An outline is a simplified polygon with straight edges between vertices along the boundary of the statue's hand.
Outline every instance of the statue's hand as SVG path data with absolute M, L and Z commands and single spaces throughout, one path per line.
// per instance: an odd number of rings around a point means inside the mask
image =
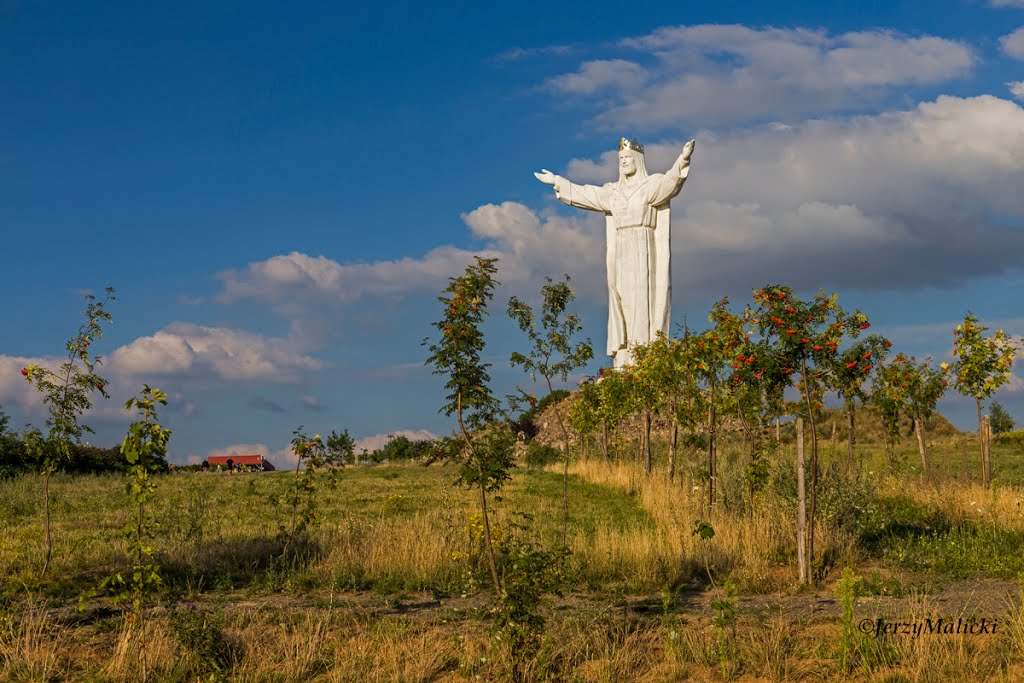
M 680 158 L 681 166 L 685 166 L 689 164 L 690 158 L 694 150 L 695 146 L 695 140 L 691 139 L 684 147 Z
M 535 172 L 534 174 L 537 179 L 546 184 L 554 186 L 555 185 L 557 176 L 551 172 L 543 168 L 540 173 Z

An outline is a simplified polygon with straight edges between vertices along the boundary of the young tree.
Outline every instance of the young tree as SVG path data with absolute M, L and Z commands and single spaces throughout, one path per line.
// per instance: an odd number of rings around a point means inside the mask
M 40 577 L 45 576 L 52 556 L 50 489 L 51 476 L 59 464 L 69 458 L 71 442 L 79 442 L 83 433 L 93 431 L 89 426 L 79 422 L 80 416 L 92 407 L 92 394 L 97 391 L 105 398 L 110 398 L 105 390 L 106 382 L 95 370 L 101 363 L 101 357 L 92 355 L 89 349 L 92 344 L 103 336 L 102 324 L 111 322 L 112 318 L 106 310 L 106 305 L 115 298 L 113 288 L 107 287 L 102 301 L 91 295 L 86 296 L 85 322 L 80 326 L 78 333 L 66 342 L 67 358 L 56 371 L 32 363 L 20 371 L 27 381 L 41 393 L 49 414 L 46 423 L 49 431 L 46 437 L 32 440 L 35 453 L 41 463 L 44 476 L 44 521 L 46 553 Z
M 668 476 L 670 481 L 675 481 L 679 434 L 680 429 L 693 429 L 703 421 L 704 410 L 703 397 L 697 381 L 696 368 L 693 351 L 696 347 L 695 339 L 684 327 L 684 337 L 676 339 L 669 339 L 661 335 L 649 344 L 636 347 L 634 351 L 635 363 L 640 380 L 650 386 L 653 398 L 650 402 L 662 415 L 670 420 Z
M 618 445 L 618 427 L 626 417 L 630 414 L 632 406 L 631 383 L 627 378 L 625 373 L 608 370 L 600 376 L 596 385 L 598 389 L 598 410 L 602 431 L 602 447 L 605 460 L 610 463 L 611 457 L 609 446 L 609 440 Z M 617 458 L 618 454 L 617 445 L 613 445 Z
M 652 415 L 656 413 L 663 412 L 667 406 L 665 387 L 666 377 L 661 374 L 662 369 L 657 366 L 656 357 L 659 351 L 666 349 L 667 345 L 659 348 L 659 339 L 664 341 L 664 336 L 659 334 L 659 338 L 649 344 L 634 347 L 634 362 L 619 371 L 629 383 L 631 400 L 635 410 L 641 419 L 640 455 L 644 463 L 645 474 L 650 477 L 653 467 L 653 459 L 651 437 Z
M 695 341 L 694 357 L 696 373 L 699 380 L 705 387 L 705 405 L 707 409 L 706 423 L 708 483 L 708 506 L 714 506 L 717 490 L 717 413 L 723 398 L 721 387 L 726 367 L 740 342 L 732 334 L 736 317 L 728 310 L 728 299 L 723 298 L 714 305 L 707 319 L 715 326 L 700 334 Z
M 1013 430 L 1015 422 L 1006 409 L 997 401 L 993 401 L 990 405 L 990 417 L 991 427 L 994 434 L 999 434 L 1009 432 Z M 1 434 L 3 429 L 0 429 Z
M 499 404 L 488 385 L 490 378 L 487 365 L 480 357 L 486 343 L 481 328 L 495 287 L 496 259 L 475 257 L 475 263 L 468 265 L 463 276 L 450 278 L 448 286 L 437 300 L 444 306 L 444 315 L 434 325 L 440 336 L 433 344 L 426 338 L 423 343 L 431 351 L 426 363 L 434 367 L 433 373 L 446 376 L 446 401 L 439 412 L 457 417 L 462 443 L 459 482 L 478 489 L 488 562 L 495 591 L 501 589 L 489 518 L 487 494 L 499 489 L 511 477 L 514 437 L 508 428 L 483 429 L 496 417 Z
M 140 419 L 132 423 L 120 449 L 129 466 L 129 489 L 134 515 L 126 524 L 123 530 L 127 541 L 128 566 L 106 578 L 101 585 L 112 593 L 115 604 L 131 596 L 135 618 L 135 624 L 144 634 L 143 619 L 147 596 L 163 585 L 151 544 L 154 522 L 146 506 L 155 493 L 156 487 L 150 476 L 151 472 L 161 471 L 166 462 L 167 444 L 172 432 L 157 422 L 157 405 L 166 405 L 166 394 L 145 384 L 138 397 L 129 399 L 124 406 L 126 410 L 137 409 Z M 141 673 L 142 682 L 148 679 L 145 642 L 139 641 L 143 659 Z
M 755 495 L 767 482 L 769 474 L 767 462 L 763 457 L 771 442 L 765 435 L 769 422 L 785 410 L 783 392 L 789 381 L 787 373 L 768 340 L 751 341 L 747 332 L 742 332 L 743 338 L 734 359 L 730 364 L 731 374 L 725 383 L 734 398 L 734 408 L 746 435 L 750 455 L 745 474 L 751 515 L 754 510 Z M 752 311 L 748 308 L 744 315 L 744 326 L 750 324 Z
M 912 356 L 903 375 L 908 395 L 908 411 L 913 419 L 923 473 L 926 477 L 928 473 L 928 464 L 925 441 L 925 421 L 935 413 L 938 399 L 944 394 L 948 384 L 945 371 L 940 368 L 934 367 L 927 361 L 917 364 Z
M 584 445 L 591 435 L 595 433 L 601 424 L 599 412 L 600 404 L 600 390 L 591 377 L 580 382 L 576 400 L 572 401 L 567 412 L 568 423 L 577 434 L 580 441 L 581 454 L 586 457 L 587 450 Z
M 507 313 L 528 337 L 531 345 L 527 356 L 515 351 L 509 360 L 513 366 L 521 366 L 535 381 L 538 374 L 543 378 L 550 394 L 554 392 L 553 381 L 557 379 L 565 382 L 572 371 L 582 367 L 593 358 L 593 350 L 589 340 L 573 341 L 582 328 L 578 316 L 567 309 L 576 296 L 569 284 L 569 276 L 565 275 L 564 282 L 554 282 L 549 276 L 541 289 L 542 299 L 538 330 L 535 312 L 528 304 L 513 296 L 508 303 Z M 566 547 L 569 509 L 568 492 L 569 435 L 562 407 L 557 404 L 552 407 L 562 436 L 563 482 L 563 501 L 562 546 Z
M 894 457 L 895 445 L 900 441 L 900 418 L 909 405 L 909 392 L 906 380 L 907 357 L 901 353 L 891 360 L 877 365 L 869 401 L 882 420 L 883 438 L 885 442 L 887 459 L 890 471 L 895 468 Z
M 802 413 L 810 422 L 811 442 L 811 480 L 810 503 L 808 513 L 807 566 L 813 568 L 817 484 L 819 476 L 817 437 L 817 420 L 823 407 L 822 402 L 826 370 L 834 366 L 836 353 L 845 338 L 856 339 L 861 331 L 871 327 L 866 315 L 859 312 L 848 314 L 837 305 L 838 295 L 819 292 L 809 301 L 804 301 L 794 295 L 791 289 L 781 286 L 770 286 L 755 292 L 754 297 L 757 307 L 752 313 L 751 322 L 771 343 L 772 352 L 781 366 L 781 373 L 786 376 L 799 371 L 800 378 L 797 386 L 801 393 Z M 869 373 L 873 366 L 870 358 L 862 358 L 857 367 L 861 373 Z
M 954 330 L 953 354 L 956 359 L 951 368 L 956 377 L 955 386 L 959 393 L 976 401 L 979 429 L 979 444 L 982 456 L 983 485 L 987 488 L 991 482 L 991 465 L 987 458 L 982 427 L 982 401 L 990 397 L 1010 379 L 1013 362 L 1020 347 L 1004 332 L 998 329 L 990 338 L 983 336 L 988 328 L 980 324 L 976 316 L 968 311 L 963 321 Z M 942 364 L 943 370 L 950 369 L 949 364 Z
M 352 464 L 354 460 L 354 453 L 355 441 L 349 434 L 347 429 L 344 429 L 339 432 L 332 430 L 326 440 L 326 454 L 330 465 L 335 466 L 341 466 Z
M 290 531 L 281 530 L 286 542 L 282 548 L 282 558 L 286 557 L 294 542 L 311 527 L 317 525 L 320 519 L 317 509 L 317 492 L 321 481 L 330 489 L 336 488 L 341 475 L 341 468 L 352 459 L 353 441 L 345 429 L 339 434 L 332 431 L 326 445 L 320 433 L 310 437 L 303 430 L 303 426 L 299 426 L 293 433 L 291 447 L 296 456 L 296 463 L 293 480 L 293 488 L 288 500 L 292 507 Z
M 128 556 L 131 563 L 124 574 L 118 573 L 107 579 L 104 585 L 114 593 L 115 599 L 119 600 L 130 594 L 136 611 L 141 611 L 146 593 L 162 584 L 158 570 L 153 561 L 153 552 L 148 540 L 152 535 L 153 522 L 145 507 L 152 498 L 156 487 L 149 474 L 162 471 L 166 461 L 167 445 L 172 432 L 157 422 L 157 405 L 167 405 L 166 394 L 145 384 L 138 398 L 129 399 L 125 405 L 126 410 L 137 409 L 140 419 L 132 423 L 120 449 L 121 453 L 128 464 L 129 490 L 134 509 L 134 518 L 128 522 L 124 530 L 128 541 Z
M 830 388 L 834 389 L 843 400 L 847 415 L 848 439 L 847 473 L 852 476 L 855 468 L 855 413 L 858 402 L 862 405 L 869 399 L 864 386 L 868 378 L 863 369 L 866 361 L 877 365 L 884 362 L 892 342 L 879 335 L 871 335 L 852 344 L 842 352 L 833 354 L 826 358 L 828 382 Z

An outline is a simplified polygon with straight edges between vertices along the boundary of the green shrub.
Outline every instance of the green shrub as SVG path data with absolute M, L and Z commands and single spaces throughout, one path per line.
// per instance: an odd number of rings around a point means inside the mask
M 889 496 L 878 498 L 862 509 L 856 517 L 855 522 L 859 544 L 870 551 L 875 552 L 882 550 L 898 539 L 910 539 L 948 534 L 953 526 L 942 511 L 916 502 L 904 496 Z
M 238 659 L 237 649 L 226 638 L 222 630 L 220 617 L 206 610 L 202 610 L 190 603 L 185 603 L 183 609 L 177 609 L 172 613 L 170 621 L 175 636 L 192 661 L 193 670 L 206 680 L 221 680 L 220 675 L 226 673 Z
M 1020 447 L 1024 447 L 1024 430 L 1015 430 L 994 435 L 994 440 L 997 445 L 1004 445 Z
M 527 466 L 531 469 L 541 469 L 547 466 L 561 461 L 562 454 L 559 450 L 551 446 L 541 444 L 532 440 L 528 445 L 525 459 Z

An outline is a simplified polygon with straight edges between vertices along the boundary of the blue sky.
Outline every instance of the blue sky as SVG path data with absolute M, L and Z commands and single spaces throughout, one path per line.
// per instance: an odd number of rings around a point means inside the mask
M 129 419 L 118 407 L 145 381 L 171 393 L 172 458 L 178 462 L 251 446 L 280 457 L 296 426 L 324 432 L 345 427 L 360 439 L 402 430 L 445 433 L 452 425 L 437 413 L 442 383 L 422 366 L 437 293 L 478 252 L 499 254 L 502 284 L 489 332 L 496 389 L 507 391 L 523 379 L 506 361 L 523 340 L 502 314 L 508 296 L 534 297 L 545 275 L 572 274 L 588 336 L 604 347 L 602 217 L 562 206 L 531 174 L 543 166 L 583 183 L 612 178 L 611 154 L 622 134 L 642 140 L 652 172 L 667 167 L 690 136 L 698 139 L 690 178 L 674 205 L 674 322 L 702 323 L 711 304 L 724 294 L 745 303 L 752 288 L 771 283 L 839 291 L 843 305 L 860 308 L 905 352 L 944 359 L 950 352 L 952 327 L 968 308 L 992 326 L 1023 334 L 1024 192 L 1024 0 L 953 0 L 946 2 L 608 4 L 486 3 L 462 9 L 425 3 L 323 4 L 218 3 L 0 3 L 0 216 L 7 309 L 0 337 L 0 403 L 16 425 L 43 422 L 42 408 L 17 371 L 27 362 L 54 359 L 80 322 L 81 292 L 115 286 L 114 324 L 100 346 L 113 397 L 88 416 L 99 445 L 118 442 Z M 972 428 L 972 404 L 953 395 L 939 406 L 961 427 Z M 1024 422 L 1024 382 L 1016 378 L 998 398 Z

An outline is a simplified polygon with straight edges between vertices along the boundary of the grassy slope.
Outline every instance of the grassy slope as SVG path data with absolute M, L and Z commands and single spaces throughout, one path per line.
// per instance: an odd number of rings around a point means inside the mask
M 846 677 L 831 661 L 843 644 L 835 609 L 821 609 L 842 566 L 867 577 L 858 608 L 888 617 L 999 613 L 1008 627 L 1003 638 L 876 642 L 861 639 L 851 668 L 866 680 L 885 673 L 926 681 L 934 670 L 959 679 L 1014 680 L 1021 671 L 1024 619 L 1013 610 L 1005 614 L 1007 582 L 988 583 L 987 607 L 973 607 L 973 586 L 956 604 L 914 594 L 923 587 L 954 589 L 956 577 L 1011 577 L 1024 568 L 1021 449 L 998 447 L 994 450 L 995 493 L 976 486 L 977 459 L 970 434 L 936 438 L 931 451 L 937 476 L 923 483 L 915 470 L 916 446 L 905 438 L 897 458 L 897 474 L 891 477 L 880 446 L 867 442 L 864 483 L 873 507 L 866 517 L 822 521 L 819 549 L 836 563 L 824 593 L 794 593 L 792 510 L 783 492 L 791 455 L 785 448 L 775 464 L 773 488 L 758 497 L 753 515 L 741 503 L 742 485 L 723 486 L 732 510 L 705 511 L 698 479 L 699 453 L 683 454 L 682 482 L 670 486 L 660 474 L 649 481 L 630 463 L 610 467 L 595 461 L 574 465 L 570 485 L 575 596 L 558 601 L 538 670 L 564 680 L 676 680 L 681 670 L 697 680 L 735 676 L 749 680 Z M 473 540 L 475 497 L 450 485 L 455 471 L 441 467 L 396 466 L 347 470 L 337 491 L 322 491 L 321 518 L 308 549 L 281 562 L 278 532 L 291 518 L 283 498 L 292 482 L 290 473 L 254 475 L 184 474 L 161 478 L 153 511 L 160 523 L 155 545 L 168 585 L 148 625 L 148 662 L 159 680 L 187 680 L 212 667 L 179 623 L 181 614 L 197 614 L 201 642 L 220 634 L 233 654 L 220 665 L 235 680 L 498 680 L 505 669 L 474 587 L 484 580 Z M 0 483 L 0 577 L 6 610 L 0 610 L 0 678 L 15 680 L 135 680 L 139 664 L 132 626 L 97 600 L 82 619 L 68 609 L 120 561 L 120 527 L 128 520 L 121 480 L 112 477 L 58 478 L 55 487 L 56 550 L 50 578 L 40 586 L 33 577 L 41 563 L 39 478 L 26 477 Z M 560 529 L 560 475 L 520 469 L 498 505 L 498 533 L 508 533 L 511 510 L 528 511 L 541 538 L 550 543 Z M 732 653 L 724 656 L 707 597 L 690 591 L 703 584 L 702 550 L 688 530 L 696 517 L 710 521 L 718 531 L 709 552 L 713 570 L 743 595 Z M 738 482 L 746 456 L 736 443 L 723 449 L 723 481 Z M 831 445 L 822 443 L 823 465 L 843 462 L 846 444 Z M 840 483 L 822 498 L 838 507 L 854 486 Z M 635 446 L 622 445 L 627 461 Z

